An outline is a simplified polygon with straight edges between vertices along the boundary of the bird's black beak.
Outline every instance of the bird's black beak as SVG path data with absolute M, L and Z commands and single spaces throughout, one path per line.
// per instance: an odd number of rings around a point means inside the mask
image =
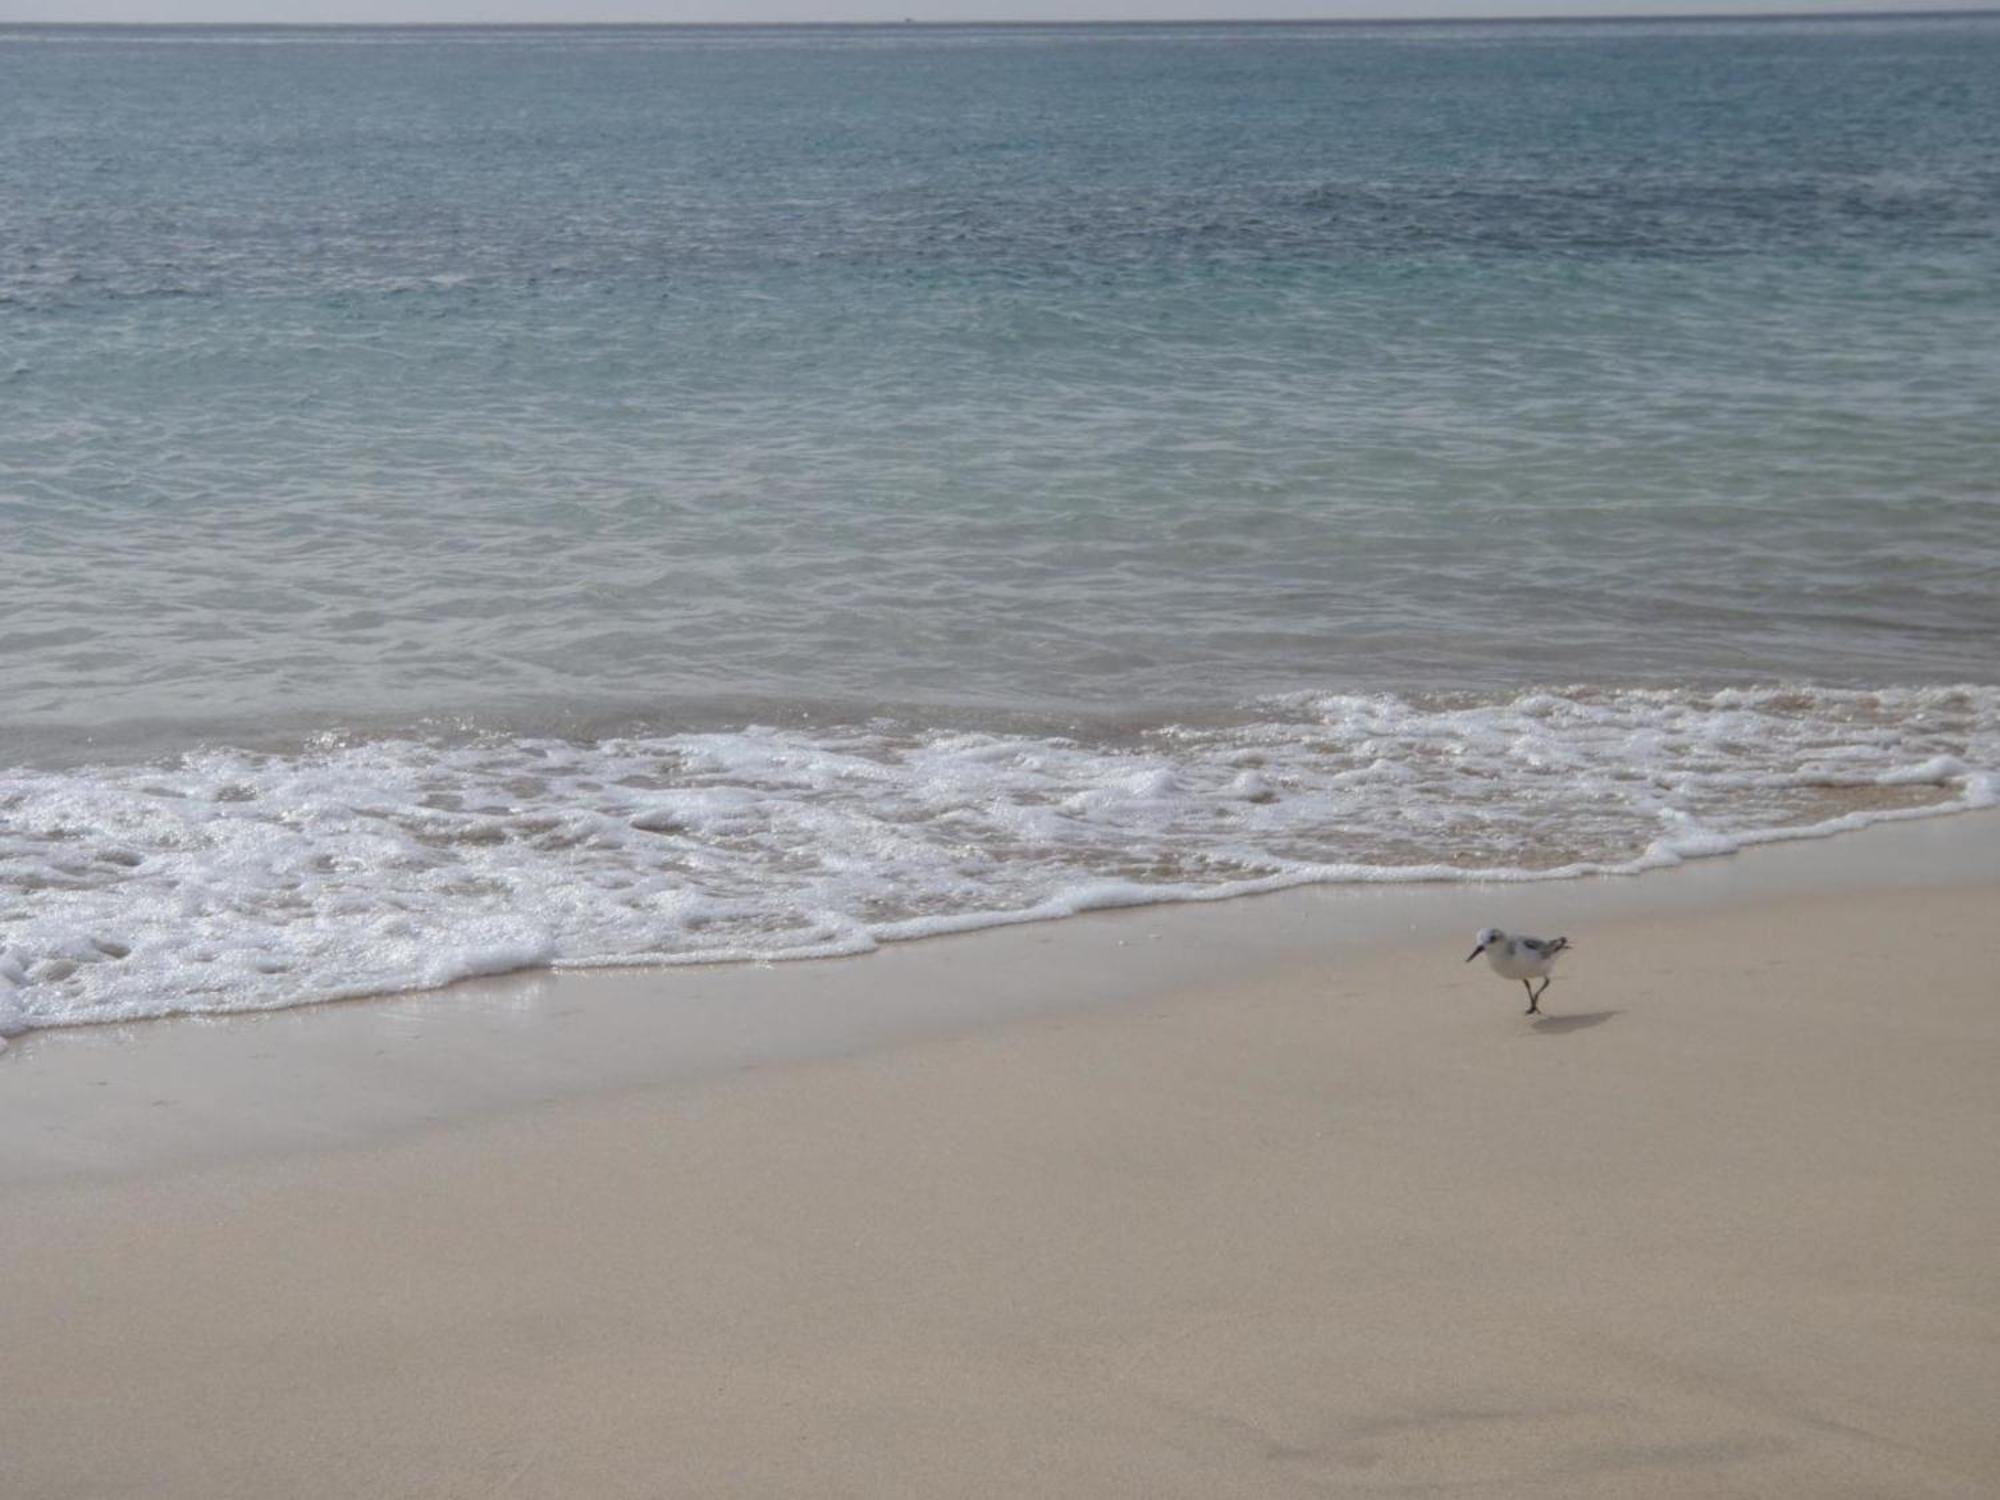
M 1480 956 L 1485 950 L 1485 945 L 1483 944 L 1474 949 L 1465 961 L 1468 963 Z

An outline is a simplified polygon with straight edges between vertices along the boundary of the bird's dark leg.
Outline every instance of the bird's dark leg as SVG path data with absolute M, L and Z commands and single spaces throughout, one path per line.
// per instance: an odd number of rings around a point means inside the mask
M 1529 981 L 1523 980 L 1524 989 L 1528 992 L 1530 1003 L 1526 1014 L 1539 1014 L 1537 1003 L 1538 995 Z
M 1540 995 L 1545 992 L 1551 980 L 1545 977 L 1539 988 L 1532 989 L 1530 993 L 1530 1013 L 1539 1014 L 1538 1005 Z

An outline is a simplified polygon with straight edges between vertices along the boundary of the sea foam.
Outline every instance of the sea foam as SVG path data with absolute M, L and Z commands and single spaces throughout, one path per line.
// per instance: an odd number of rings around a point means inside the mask
M 1895 818 L 1995 805 L 2000 789 L 2000 688 L 1845 690 L 1791 687 L 1713 692 L 1563 689 L 1497 699 L 1304 693 L 1259 702 L 1237 720 L 1104 735 L 1004 733 L 881 721 L 813 730 L 763 727 L 594 741 L 495 737 L 468 742 L 328 737 L 291 755 L 212 748 L 153 764 L 0 774 L 0 1036 L 42 1026 L 256 1009 L 425 987 L 525 967 L 768 960 L 862 953 L 880 943 L 1147 902 L 1207 900 L 1310 883 L 1451 880 L 1512 881 L 1637 872 L 1779 839 L 1825 835 Z

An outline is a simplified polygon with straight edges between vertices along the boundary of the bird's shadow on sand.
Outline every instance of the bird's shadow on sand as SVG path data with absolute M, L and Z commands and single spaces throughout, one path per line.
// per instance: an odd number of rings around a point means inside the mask
M 1598 1026 L 1621 1014 L 1619 1010 L 1607 1010 L 1591 1013 L 1545 1016 L 1534 1021 L 1531 1028 L 1535 1033 L 1546 1035 L 1562 1035 Z

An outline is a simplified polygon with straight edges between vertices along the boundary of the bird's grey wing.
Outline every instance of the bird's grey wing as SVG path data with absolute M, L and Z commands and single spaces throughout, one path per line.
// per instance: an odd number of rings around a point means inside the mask
M 1530 952 L 1541 957 L 1551 957 L 1567 948 L 1568 940 L 1565 936 L 1552 940 L 1545 940 L 1533 938 L 1521 938 L 1521 945 Z

